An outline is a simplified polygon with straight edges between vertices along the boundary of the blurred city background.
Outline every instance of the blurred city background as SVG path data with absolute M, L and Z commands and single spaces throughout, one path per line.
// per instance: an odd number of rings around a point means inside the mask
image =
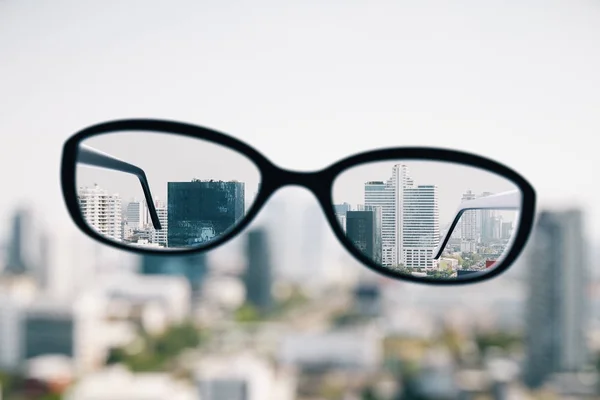
M 105 1 L 55 0 L 51 2 L 0 1 L 0 117 L 1 220 L 0 359 L 2 400 L 31 399 L 124 400 L 200 399 L 204 400 L 458 398 L 597 398 L 598 312 L 600 189 L 593 177 L 600 165 L 595 139 L 600 129 L 600 8 L 597 1 L 577 0 L 495 2 L 427 0 L 341 2 L 221 1 Z M 74 132 L 104 120 L 147 117 L 184 121 L 217 129 L 248 142 L 279 165 L 298 170 L 318 169 L 353 153 L 388 146 L 436 146 L 475 152 L 516 169 L 532 183 L 540 197 L 539 226 L 518 263 L 497 279 L 479 284 L 444 288 L 396 282 L 380 278 L 352 260 L 326 229 L 318 210 L 292 201 L 273 198 L 250 231 L 205 256 L 172 259 L 142 258 L 100 246 L 74 229 L 61 197 L 59 175 L 61 145 Z M 248 268 L 262 279 L 246 279 Z
M 518 264 L 501 277 L 481 284 L 450 288 L 403 283 L 384 278 L 357 264 L 334 240 L 317 204 L 310 206 L 275 200 L 250 230 L 215 252 L 183 257 L 133 255 L 103 247 L 80 235 L 62 237 L 43 224 L 35 209 L 24 206 L 15 210 L 5 238 L 0 279 L 0 376 L 3 400 L 30 399 L 116 400 L 125 399 L 275 400 L 298 399 L 382 400 L 411 399 L 513 399 L 600 398 L 597 363 L 600 346 L 600 310 L 597 306 L 596 280 L 589 270 L 592 253 L 583 237 L 585 213 L 578 209 L 540 210 L 534 234 Z

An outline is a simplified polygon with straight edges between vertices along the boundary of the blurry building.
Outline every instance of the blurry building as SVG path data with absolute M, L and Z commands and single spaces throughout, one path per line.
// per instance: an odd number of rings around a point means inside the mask
M 302 259 L 300 265 L 301 271 L 300 273 L 302 284 L 307 285 L 323 284 L 324 276 L 323 262 L 324 260 L 324 244 L 325 237 L 324 232 L 325 228 L 323 212 L 318 204 L 311 204 L 306 208 L 302 214 L 302 220 L 300 226 L 302 236 L 300 245 L 301 249 L 300 255 Z
M 36 263 L 35 244 L 33 244 L 37 238 L 33 226 L 32 213 L 30 209 L 23 208 L 17 210 L 13 216 L 12 220 L 12 224 L 7 255 L 6 265 L 4 272 L 9 274 L 16 275 L 28 273 L 32 273 L 36 267 Z
M 194 304 L 200 298 L 202 286 L 205 278 L 208 272 L 207 258 L 205 253 L 200 253 L 189 255 L 146 255 L 142 256 L 139 270 L 142 275 L 153 275 L 182 276 L 188 281 L 191 291 L 191 297 L 190 301 Z
M 282 341 L 279 357 L 283 365 L 294 365 L 307 370 L 337 369 L 359 371 L 375 371 L 381 364 L 383 355 L 382 342 L 382 337 L 378 329 L 373 326 L 347 328 L 340 330 L 317 333 L 300 333 L 288 335 Z
M 117 366 L 106 369 L 96 373 L 86 375 L 71 387 L 63 399 L 68 400 L 206 400 L 199 397 L 196 389 L 190 384 L 174 379 L 171 374 L 154 372 L 144 373 L 133 373 L 122 367 Z
M 21 324 L 23 305 L 12 296 L 0 294 L 0 370 L 14 370 L 19 366 L 21 354 L 20 355 L 21 337 Z
M 588 261 L 586 257 L 587 251 L 583 234 L 583 219 L 581 210 L 569 210 L 565 211 L 543 211 L 539 214 L 536 226 L 526 250 L 525 260 L 529 271 L 529 297 L 527 302 L 526 365 L 524 380 L 529 387 L 539 387 L 554 373 L 580 371 L 588 361 L 585 332 L 587 321 L 587 308 Z
M 147 331 L 160 331 L 169 325 L 183 322 L 190 315 L 190 291 L 188 283 L 183 277 L 173 276 L 162 277 L 158 276 L 145 276 L 134 275 L 121 277 L 118 279 L 108 279 L 99 285 L 100 292 L 107 301 L 107 317 L 114 320 L 128 320 L 137 322 Z
M 168 247 L 186 247 L 205 242 L 221 235 L 233 227 L 245 214 L 245 186 L 243 182 L 231 181 L 195 180 L 188 182 L 168 182 Z
M 381 217 L 382 219 L 381 207 L 376 207 L 370 206 L 370 209 L 365 211 L 350 211 L 346 213 L 346 236 L 351 243 L 367 257 L 377 263 L 382 263 L 382 248 L 381 225 Z
M 513 229 L 513 223 L 509 221 L 510 222 L 502 222 L 501 227 L 501 239 L 506 240 L 510 239 L 512 235 Z
M 365 282 L 358 284 L 354 291 L 354 302 L 355 310 L 358 314 L 366 316 L 375 317 L 379 316 L 382 310 L 382 301 L 381 290 L 378 284 L 374 282 Z
M 21 329 L 21 359 L 25 361 L 42 356 L 51 355 L 60 355 L 72 359 L 74 367 L 81 372 L 95 370 L 103 365 L 107 354 L 107 350 L 102 335 L 103 304 L 100 298 L 90 295 L 79 297 L 75 302 L 55 302 L 49 299 L 40 299 L 26 308 L 23 313 Z
M 295 400 L 296 379 L 293 370 L 279 368 L 267 360 L 251 354 L 242 353 L 234 355 L 204 356 L 195 369 L 195 379 L 201 400 Z
M 273 301 L 272 294 L 272 265 L 267 233 L 265 229 L 261 228 L 250 231 L 247 236 L 247 267 L 244 278 L 246 289 L 246 300 L 262 312 L 265 312 L 271 309 Z

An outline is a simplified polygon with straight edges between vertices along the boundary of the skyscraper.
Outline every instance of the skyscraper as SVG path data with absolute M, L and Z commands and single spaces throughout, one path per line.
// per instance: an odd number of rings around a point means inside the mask
M 469 253 L 476 252 L 477 248 L 477 242 L 479 238 L 477 218 L 478 218 L 478 210 L 470 210 L 464 212 L 460 219 L 461 247 L 461 252 Z M 472 200 L 476 198 L 475 194 L 469 189 L 462 197 L 461 202 Z
M 386 182 L 380 181 L 369 181 L 364 184 L 364 197 L 365 207 L 381 207 L 381 212 L 382 216 L 381 227 L 382 255 L 382 264 L 386 266 L 394 266 L 397 264 L 396 243 L 396 228 L 397 224 L 396 217 L 396 196 L 394 183 L 391 179 Z
M 267 232 L 263 227 L 259 229 L 255 229 L 249 232 L 247 238 L 247 257 L 248 263 L 244 278 L 247 300 L 250 303 L 262 312 L 268 312 L 272 306 L 272 274 L 271 255 L 269 250 Z
M 344 215 L 349 211 L 351 211 L 351 206 L 349 203 L 345 202 L 341 204 L 334 204 L 334 208 L 336 215 Z
M 168 208 L 164 202 L 160 201 L 155 201 L 155 207 L 161 226 L 161 230 L 155 230 L 152 226 L 151 231 L 151 242 L 156 243 L 167 248 L 168 244 Z M 150 221 L 150 219 L 147 220 Z
M 381 227 L 382 211 L 380 207 L 374 207 L 370 206 L 368 211 L 349 211 L 346 215 L 346 235 L 349 241 L 366 256 L 375 262 L 379 264 L 381 263 L 382 254 Z
M 344 202 L 343 204 L 334 204 L 334 208 L 336 216 L 341 227 L 344 232 L 346 232 L 346 215 L 348 211 L 351 211 L 351 205 L 348 203 Z
M 587 321 L 587 291 L 588 263 L 582 225 L 582 213 L 579 209 L 566 211 L 542 211 L 539 215 L 536 228 L 530 239 L 524 256 L 529 274 L 528 280 L 529 292 L 526 315 L 526 364 L 524 380 L 531 387 L 539 387 L 555 372 L 571 372 L 581 370 L 587 362 L 586 338 L 584 332 Z
M 194 180 L 190 182 L 168 182 L 168 241 L 169 247 L 184 247 L 208 241 L 224 233 L 233 227 L 245 215 L 245 183 L 234 181 Z
M 127 204 L 126 213 L 126 220 L 127 224 L 131 229 L 136 230 L 143 229 L 146 225 L 148 221 L 147 218 L 148 213 L 146 210 L 146 206 L 145 201 L 135 199 Z
M 35 268 L 35 255 L 31 245 L 37 238 L 34 234 L 32 217 L 30 209 L 22 208 L 16 211 L 13 217 L 10 243 L 8 247 L 7 258 L 7 263 L 5 271 L 10 274 L 16 275 L 28 273 L 32 273 Z
M 110 194 L 105 190 L 96 185 L 92 188 L 86 187 L 79 188 L 78 197 L 81 212 L 83 217 L 90 227 L 94 229 L 103 236 L 116 241 L 122 241 L 122 208 L 121 199 L 118 194 Z
M 495 230 L 496 210 L 484 209 L 478 211 L 480 218 L 480 239 L 483 244 L 487 244 L 495 239 Z M 494 193 L 488 192 L 483 192 L 481 197 L 486 197 L 491 195 Z
M 403 214 L 402 225 L 399 227 L 402 232 L 402 262 L 406 267 L 421 268 L 432 268 L 437 264 L 433 258 L 433 252 L 438 244 L 440 235 L 438 197 L 437 186 L 433 185 L 419 185 L 417 186 L 409 186 L 404 189 L 404 196 L 402 214 Z

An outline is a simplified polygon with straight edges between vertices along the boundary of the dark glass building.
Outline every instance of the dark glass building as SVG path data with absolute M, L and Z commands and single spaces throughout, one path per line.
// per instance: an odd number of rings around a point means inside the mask
M 359 211 L 348 211 L 346 215 L 346 236 L 352 243 L 356 247 L 368 257 L 377 263 L 381 263 L 382 259 L 381 221 L 381 213 L 379 208 L 372 208 L 371 210 Z
M 27 359 L 48 354 L 58 354 L 70 357 L 74 356 L 75 326 L 72 312 L 63 310 L 52 312 L 29 312 L 24 319 L 23 323 L 24 331 L 24 357 Z
M 186 247 L 208 241 L 223 234 L 234 226 L 245 215 L 245 183 L 234 181 L 210 181 L 193 180 L 189 182 L 169 182 L 167 187 L 168 205 L 168 247 Z
M 207 273 L 208 268 L 206 258 L 206 254 L 200 253 L 191 255 L 182 256 L 164 255 L 166 256 L 152 255 L 144 255 L 142 258 L 139 272 L 144 275 L 161 275 L 182 276 L 186 278 L 190 285 L 193 297 L 192 301 L 198 298 L 202 284 Z
M 257 308 L 260 312 L 265 312 L 269 311 L 272 305 L 272 268 L 267 233 L 265 229 L 256 229 L 249 232 L 247 238 L 247 258 L 248 262 L 244 280 L 246 288 L 247 301 Z

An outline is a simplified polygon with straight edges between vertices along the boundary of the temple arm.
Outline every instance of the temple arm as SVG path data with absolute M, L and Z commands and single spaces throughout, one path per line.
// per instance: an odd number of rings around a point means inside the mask
M 483 209 L 520 209 L 522 200 L 521 191 L 515 190 L 470 200 L 467 200 L 461 203 L 456 212 L 456 214 L 449 229 L 444 238 L 440 242 L 436 250 L 435 250 L 433 259 L 439 259 L 462 215 L 465 211 Z
M 79 144 L 79 148 L 77 162 L 88 165 L 103 168 L 127 173 L 135 175 L 139 180 L 142 187 L 153 225 L 156 230 L 160 230 L 161 226 L 145 173 L 142 169 L 112 156 L 97 150 L 91 147 Z

